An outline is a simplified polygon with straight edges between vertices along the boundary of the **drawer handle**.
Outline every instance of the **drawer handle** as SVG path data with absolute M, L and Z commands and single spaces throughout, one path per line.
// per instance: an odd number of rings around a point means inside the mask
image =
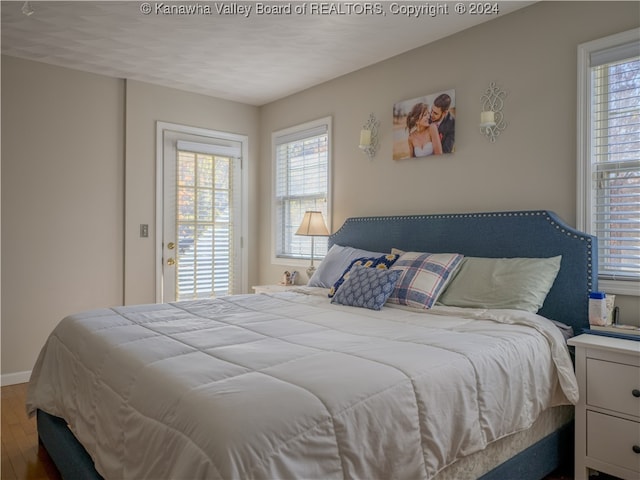
M 640 398 L 640 390 L 638 389 L 633 389 L 632 391 L 632 395 L 637 398 Z
M 640 446 L 636 445 L 633 445 L 632 450 L 633 448 L 633 450 L 636 454 L 640 454 Z

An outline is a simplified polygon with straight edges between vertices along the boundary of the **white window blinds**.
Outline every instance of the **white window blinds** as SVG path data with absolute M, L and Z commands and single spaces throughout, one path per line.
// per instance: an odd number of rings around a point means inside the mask
M 591 232 L 598 236 L 599 277 L 604 280 L 639 282 L 640 278 L 640 41 L 636 40 L 589 52 L 588 79 L 590 84 L 588 114 L 588 160 L 590 203 L 589 207 Z
M 275 225 L 275 256 L 282 258 L 309 259 L 311 255 L 311 237 L 295 235 L 306 210 L 322 211 L 324 218 L 328 220 L 329 160 L 329 140 L 330 118 L 275 133 L 273 137 L 275 168 L 274 203 Z M 323 257 L 327 250 L 327 237 L 319 237 L 314 240 L 316 257 Z
M 176 269 L 175 296 L 176 300 L 183 300 L 221 296 L 233 293 L 234 277 L 233 259 L 234 255 L 234 219 L 237 214 L 234 208 L 234 161 L 240 158 L 241 151 L 239 146 L 234 145 L 226 146 L 177 140 L 176 203 Z

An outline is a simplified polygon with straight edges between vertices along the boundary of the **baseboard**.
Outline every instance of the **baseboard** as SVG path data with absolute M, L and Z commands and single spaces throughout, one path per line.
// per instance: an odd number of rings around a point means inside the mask
M 5 386 L 23 383 L 27 383 L 29 380 L 31 375 L 31 371 L 25 371 L 23 372 L 19 372 L 7 374 L 0 375 L 0 386 Z

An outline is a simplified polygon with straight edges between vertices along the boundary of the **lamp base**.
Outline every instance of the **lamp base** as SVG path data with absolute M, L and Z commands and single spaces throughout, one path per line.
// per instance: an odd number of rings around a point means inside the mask
M 306 270 L 306 272 L 309 280 L 311 278 L 316 269 L 313 265 L 310 265 Z

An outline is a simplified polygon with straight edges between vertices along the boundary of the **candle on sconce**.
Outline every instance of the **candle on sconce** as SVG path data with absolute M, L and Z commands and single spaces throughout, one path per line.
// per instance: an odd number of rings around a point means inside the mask
M 367 129 L 362 129 L 360 133 L 360 146 L 362 147 L 366 147 L 370 145 L 371 143 L 371 131 Z
M 485 111 L 481 112 L 481 125 L 486 126 L 490 126 L 495 125 L 495 113 L 492 111 Z

